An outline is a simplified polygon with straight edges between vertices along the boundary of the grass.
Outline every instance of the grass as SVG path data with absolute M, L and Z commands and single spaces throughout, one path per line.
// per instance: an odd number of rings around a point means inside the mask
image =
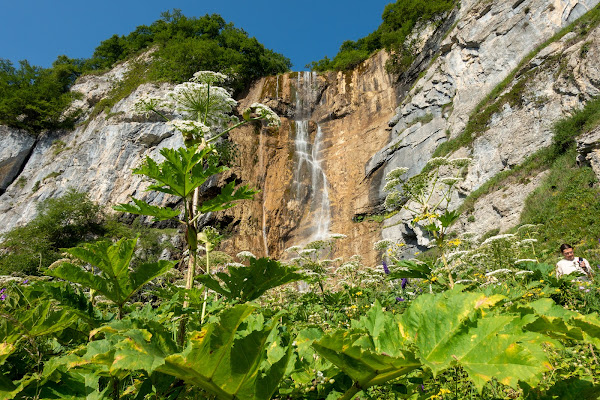
M 542 224 L 539 240 L 550 254 L 554 253 L 561 243 L 568 243 L 575 247 L 579 254 L 585 254 L 586 251 L 597 248 L 600 235 L 600 225 L 597 221 L 600 210 L 600 190 L 595 186 L 597 179 L 591 168 L 587 167 L 580 168 L 575 165 L 575 151 L 571 150 L 556 159 L 543 183 L 527 198 L 521 218 L 521 222 L 525 224 Z M 597 255 L 586 254 L 587 257 L 597 259 Z
M 541 184 L 526 199 L 520 222 L 522 224 L 537 224 L 541 226 L 539 239 L 540 247 L 540 260 L 553 264 L 556 258 L 558 246 L 563 243 L 568 243 L 577 248 L 578 254 L 596 262 L 600 262 L 600 255 L 598 243 L 600 236 L 600 225 L 596 223 L 600 210 L 600 189 L 597 184 L 598 178 L 590 167 L 576 165 L 576 137 L 600 127 L 600 97 L 587 102 L 583 109 L 575 111 L 569 116 L 557 122 L 553 128 L 554 133 L 552 145 L 533 154 L 522 163 L 512 169 L 499 173 L 467 197 L 459 209 L 461 213 L 470 213 L 480 198 L 513 182 L 524 182 L 540 172 L 547 170 L 548 174 Z

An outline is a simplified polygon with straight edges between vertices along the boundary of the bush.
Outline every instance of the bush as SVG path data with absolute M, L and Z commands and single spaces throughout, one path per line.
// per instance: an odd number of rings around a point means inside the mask
M 54 64 L 53 68 L 48 69 L 32 66 L 26 61 L 21 61 L 16 69 L 9 60 L 0 59 L 0 123 L 17 128 L 26 130 L 33 134 L 37 134 L 46 129 L 71 127 L 76 115 L 62 116 L 63 112 L 73 99 L 69 89 L 79 72 L 77 66 L 65 57 L 60 57 Z
M 104 217 L 100 207 L 89 199 L 87 194 L 78 192 L 71 188 L 61 198 L 49 199 L 37 205 L 37 215 L 30 223 L 12 230 L 4 234 L 0 246 L 3 253 L 0 257 L 0 274 L 38 274 L 39 270 L 48 266 L 53 262 L 60 258 L 60 249 L 74 246 L 87 240 L 93 239 L 103 234 L 105 230 L 102 224 Z

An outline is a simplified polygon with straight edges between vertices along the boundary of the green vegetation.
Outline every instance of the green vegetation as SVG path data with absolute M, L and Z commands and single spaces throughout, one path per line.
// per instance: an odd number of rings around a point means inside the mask
M 575 151 L 569 151 L 554 162 L 550 169 L 549 175 L 539 187 L 528 197 L 521 218 L 522 223 L 543 224 L 544 229 L 540 236 L 540 240 L 544 241 L 550 250 L 558 248 L 561 243 L 569 243 L 576 247 L 580 254 L 585 254 L 589 250 L 597 250 L 600 234 L 600 227 L 597 223 L 597 217 L 600 210 L 600 191 L 595 185 L 598 179 L 590 167 L 580 168 L 575 165 Z
M 420 22 L 432 21 L 445 14 L 455 6 L 456 0 L 438 0 L 425 2 L 417 0 L 399 0 L 386 6 L 382 15 L 382 22 L 376 31 L 356 41 L 345 41 L 340 47 L 338 54 L 331 60 L 327 57 L 306 66 L 316 71 L 338 70 L 336 71 L 352 69 L 380 49 L 386 49 L 392 56 L 387 66 L 390 71 L 398 73 L 410 66 L 416 56 L 413 42 L 409 38 L 415 27 Z
M 137 237 L 144 249 L 142 262 L 155 262 L 163 250 L 168 248 L 177 254 L 177 249 L 160 237 L 172 235 L 176 232 L 152 228 L 141 224 L 138 218 L 131 224 L 125 224 L 106 214 L 101 207 L 90 200 L 87 194 L 70 189 L 59 198 L 50 198 L 37 204 L 37 215 L 33 220 L 2 235 L 0 246 L 0 275 L 14 274 L 19 275 L 38 275 L 52 263 L 61 258 L 62 249 L 101 239 L 126 237 L 131 239 Z
M 9 60 L 0 59 L 0 123 L 25 130 L 35 135 L 46 129 L 71 128 L 78 113 L 62 116 L 73 99 L 69 89 L 81 74 L 101 73 L 118 63 L 132 58 L 151 48 L 155 48 L 149 63 L 141 62 L 132 69 L 124 81 L 119 83 L 111 95 L 97 106 L 93 115 L 100 113 L 125 97 L 141 83 L 154 81 L 181 82 L 188 80 L 197 70 L 225 71 L 236 78 L 230 85 L 237 91 L 244 89 L 248 84 L 259 77 L 277 74 L 288 71 L 291 66 L 289 59 L 268 49 L 241 29 L 235 27 L 216 14 L 187 18 L 178 9 L 162 13 L 162 18 L 148 26 L 142 25 L 126 36 L 115 35 L 99 44 L 90 59 L 70 59 L 65 56 L 59 56 L 50 69 L 32 66 L 25 60 L 16 69 Z
M 39 269 L 47 267 L 53 262 L 60 258 L 60 248 L 71 247 L 80 243 L 94 238 L 105 233 L 102 223 L 103 217 L 100 207 L 92 202 L 87 195 L 70 189 L 61 197 L 47 200 L 38 204 L 36 217 L 29 223 L 21 227 L 16 228 L 3 235 L 1 244 L 2 252 L 0 256 L 0 274 L 20 273 L 29 274 L 38 274 Z
M 552 265 L 537 262 L 539 226 L 522 225 L 515 234 L 490 237 L 480 243 L 444 238 L 443 230 L 434 230 L 437 219 L 446 228 L 456 215 L 436 209 L 448 201 L 435 204 L 422 184 L 426 179 L 448 186 L 448 200 L 454 184 L 436 174 L 405 183 L 404 193 L 418 202 L 414 221 L 439 234 L 438 246 L 461 251 L 423 261 L 401 259 L 401 244 L 383 241 L 376 244 L 390 264 L 367 269 L 356 255 L 347 261 L 326 259 L 341 236 L 286 250 L 299 256 L 287 264 L 243 252 L 236 255 L 240 261 L 215 274 L 203 274 L 194 280 L 204 285 L 184 289 L 167 277 L 175 261 L 140 263 L 135 258 L 139 242 L 135 239 L 83 244 L 65 251 L 67 258 L 54 265 L 46 274 L 64 281 L 43 279 L 19 280 L 4 284 L 0 291 L 0 395 L 4 398 L 82 398 L 115 399 L 165 398 L 261 399 L 391 399 L 403 398 L 416 400 L 463 398 L 536 400 L 565 397 L 565 393 L 581 398 L 596 398 L 600 391 L 596 353 L 600 345 L 600 287 L 596 280 L 579 282 L 575 276 L 556 279 Z M 216 235 L 205 230 L 196 236 L 205 246 L 207 259 Z M 310 285 L 302 294 L 288 284 L 301 278 Z M 166 208 L 150 210 L 159 218 L 166 217 Z M 438 167 L 449 165 L 441 159 L 433 161 Z M 161 186 L 164 190 L 181 188 L 172 184 Z M 455 160 L 455 167 L 464 166 L 466 160 Z
M 70 243 L 63 256 L 45 272 L 45 278 L 31 277 L 0 283 L 0 399 L 212 399 L 227 400 L 310 399 L 407 399 L 420 400 L 472 398 L 487 400 L 593 399 L 599 397 L 600 278 L 571 275 L 556 279 L 551 252 L 554 232 L 574 240 L 586 236 L 575 244 L 596 264 L 600 259 L 599 229 L 592 226 L 600 207 L 591 171 L 572 166 L 574 137 L 598 125 L 598 102 L 592 101 L 570 118 L 557 124 L 553 145 L 543 154 L 554 165 L 548 182 L 532 199 L 524 218 L 540 218 L 541 224 L 524 224 L 508 235 L 492 231 L 478 242 L 468 235 L 454 236 L 447 230 L 460 213 L 447 210 L 468 159 L 433 158 L 421 174 L 404 180 L 407 169 L 397 168 L 386 177 L 389 211 L 403 209 L 412 214 L 412 226 L 430 234 L 435 251 L 420 259 L 405 260 L 404 244 L 385 240 L 374 244 L 382 258 L 382 265 L 367 267 L 358 254 L 347 260 L 331 258 L 340 235 L 285 250 L 296 255 L 287 262 L 255 257 L 249 250 L 235 255 L 240 262 L 216 267 L 217 259 L 229 262 L 235 258 L 215 251 L 221 237 L 214 227 L 200 227 L 197 221 L 203 213 L 228 209 L 235 201 L 250 198 L 254 190 L 230 182 L 219 192 L 198 198 L 200 185 L 228 168 L 221 164 L 235 151 L 216 147 L 214 131 L 225 133 L 245 123 L 278 125 L 280 119 L 267 107 L 256 104 L 242 113 L 243 120 L 232 119 L 230 95 L 215 85 L 226 79 L 222 74 L 199 72 L 194 79 L 211 85 L 180 85 L 174 99 L 187 109 L 183 119 L 169 122 L 183 134 L 185 148 L 161 150 L 161 163 L 150 158 L 133 172 L 151 179 L 149 189 L 177 197 L 184 207 L 157 207 L 136 198 L 116 210 L 153 217 L 155 221 L 172 220 L 185 227 L 186 255 L 181 259 L 146 262 L 136 257 L 145 252 L 144 243 L 123 230 L 112 230 L 116 240 L 99 241 L 84 219 L 99 212 L 90 201 L 73 191 L 38 214 L 36 225 L 51 243 Z M 163 114 L 156 99 L 143 99 L 137 111 Z M 185 261 L 189 269 L 185 286 L 168 272 Z M 289 285 L 302 278 L 304 291 Z M 26 243 L 41 241 L 31 235 Z M 543 201 L 548 210 L 536 209 Z
M 26 130 L 33 134 L 37 134 L 46 129 L 72 127 L 76 112 L 64 117 L 61 115 L 74 98 L 69 89 L 79 74 L 79 70 L 76 62 L 65 57 L 59 57 L 50 69 L 32 66 L 26 61 L 21 61 L 19 67 L 15 68 L 9 60 L 0 59 L 0 123 L 13 127 Z

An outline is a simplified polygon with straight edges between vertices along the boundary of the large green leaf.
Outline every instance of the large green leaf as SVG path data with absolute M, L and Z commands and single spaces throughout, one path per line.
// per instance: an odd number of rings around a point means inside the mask
M 0 311 L 0 364 L 16 349 L 15 344 L 23 340 L 33 341 L 36 337 L 54 334 L 61 331 L 76 322 L 78 316 L 68 310 L 63 309 L 45 294 L 41 294 L 30 287 L 18 287 L 14 284 L 7 289 L 7 298 L 3 301 Z
M 524 326 L 525 330 L 542 333 L 549 337 L 562 340 L 582 340 L 600 347 L 600 319 L 597 313 L 587 315 L 583 315 L 560 306 L 556 304 L 550 299 L 544 298 L 527 304 L 514 307 L 515 310 L 523 315 L 523 321 L 527 322 Z
M 363 319 L 352 324 L 352 330 L 336 330 L 313 344 L 317 352 L 337 366 L 355 381 L 354 388 L 364 388 L 385 382 L 418 368 L 426 367 L 436 374 L 456 365 L 462 366 L 480 392 L 484 385 L 492 379 L 513 387 L 517 387 L 519 380 L 535 385 L 544 371 L 551 369 L 542 346 L 548 339 L 539 333 L 522 331 L 524 323 L 519 315 L 496 315 L 489 310 L 501 300 L 502 296 L 487 296 L 481 293 L 465 293 L 455 290 L 436 295 L 422 295 L 412 302 L 410 306 L 400 318 L 383 311 L 377 303 Z
M 303 275 L 299 274 L 293 268 L 283 265 L 277 261 L 266 258 L 255 259 L 250 257 L 250 265 L 246 267 L 229 266 L 229 274 L 222 272 L 216 274 L 220 281 L 209 275 L 201 275 L 197 277 L 205 286 L 231 299 L 239 299 L 243 302 L 254 300 L 270 289 L 288 283 L 303 279 Z
M 247 199 L 252 199 L 257 190 L 251 189 L 246 185 L 240 187 L 234 191 L 235 186 L 235 182 L 233 181 L 223 187 L 220 194 L 202 203 L 197 211 L 204 213 L 224 210 L 234 206 L 233 202 L 235 201 Z
M 100 375 L 122 377 L 133 371 L 143 371 L 150 376 L 160 365 L 164 364 L 164 358 L 179 351 L 173 339 L 173 333 L 157 321 L 150 321 L 127 318 L 127 319 L 114 321 L 95 330 L 90 335 L 90 339 L 96 339 L 87 344 L 85 351 L 80 357 L 71 356 L 65 359 L 65 363 L 70 367 Z
M 582 331 L 584 341 L 591 343 L 597 347 L 600 347 L 600 319 L 597 313 L 594 313 L 589 315 L 580 315 L 575 316 L 569 320 L 569 324 L 578 328 Z
M 277 326 L 277 316 L 267 323 L 253 323 L 251 317 L 254 307 L 247 305 L 238 305 L 222 313 L 219 323 L 208 324 L 201 332 L 192 333 L 187 348 L 181 353 L 166 357 L 164 365 L 158 367 L 157 370 L 184 380 L 188 383 L 201 387 L 221 399 L 269 399 L 275 390 L 285 371 L 290 353 L 289 349 L 280 354 L 280 359 L 272 358 L 265 366 L 264 361 L 268 359 L 269 338 Z
M 172 261 L 161 260 L 155 263 L 143 264 L 135 270 L 129 269 L 136 245 L 137 239 L 122 239 L 115 243 L 107 242 L 88 243 L 80 247 L 63 250 L 77 258 L 90 264 L 99 270 L 99 274 L 88 271 L 73 263 L 63 262 L 47 272 L 49 275 L 82 285 L 95 290 L 100 293 L 120 307 L 136 292 L 146 283 L 166 272 L 174 266 L 176 262 Z
M 494 378 L 505 384 L 516 387 L 519 380 L 530 383 L 536 383 L 542 373 L 552 368 L 540 349 L 543 342 L 547 341 L 540 336 L 523 332 L 518 316 L 499 316 L 484 312 L 501 300 L 502 296 L 492 296 L 488 297 L 481 293 L 461 293 L 454 290 L 437 295 L 423 295 L 416 299 L 402 316 L 400 324 L 400 329 L 408 340 L 417 344 L 419 359 L 436 374 L 456 364 L 462 365 L 479 390 L 489 381 Z
M 390 279 L 414 278 L 427 279 L 431 276 L 432 270 L 430 266 L 425 263 L 421 262 L 418 263 L 413 261 L 401 260 L 396 263 L 396 267 L 400 267 L 386 276 Z
M 525 304 L 519 304 L 512 309 L 521 314 L 524 328 L 529 331 L 541 333 L 549 337 L 562 340 L 566 339 L 579 340 L 583 340 L 583 334 L 580 328 L 579 328 L 568 323 L 572 319 L 580 314 L 564 308 L 555 304 L 551 299 L 544 298 Z
M 188 197 L 194 190 L 206 182 L 206 180 L 212 176 L 228 169 L 227 167 L 217 165 L 208 155 L 214 149 L 209 146 L 200 151 L 196 145 L 189 148 L 183 147 L 176 149 L 164 148 L 159 151 L 165 160 L 160 164 L 148 157 L 144 165 L 139 168 L 134 170 L 134 174 L 142 174 L 154 180 L 156 183 L 149 186 L 147 190 L 154 190 L 184 198 Z
M 136 199 L 132 197 L 133 204 L 120 204 L 112 207 L 115 211 L 126 212 L 137 215 L 143 215 L 150 216 L 154 217 L 152 221 L 160 221 L 172 219 L 177 217 L 180 213 L 179 211 L 168 207 L 160 207 L 151 205 L 141 200 Z
M 376 302 L 367 315 L 350 330 L 338 330 L 325 336 L 312 344 L 316 351 L 339 368 L 356 382 L 358 387 L 367 388 L 373 385 L 383 383 L 387 381 L 406 374 L 422 366 L 421 362 L 415 357 L 414 352 L 407 348 L 406 341 L 400 334 L 398 323 L 393 315 L 383 312 L 380 304 Z

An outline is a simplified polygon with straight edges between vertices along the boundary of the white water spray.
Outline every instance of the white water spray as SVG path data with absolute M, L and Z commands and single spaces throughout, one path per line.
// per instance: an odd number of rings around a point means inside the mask
M 306 238 L 308 242 L 327 238 L 329 234 L 331 215 L 327 178 L 321 164 L 320 150 L 323 139 L 323 132 L 317 123 L 314 142 L 310 145 L 310 126 L 311 108 L 314 104 L 317 96 L 315 72 L 303 72 L 298 74 L 295 125 L 296 130 L 295 145 L 295 157 L 296 163 L 294 171 L 294 188 L 296 199 L 301 203 L 308 202 L 308 214 L 307 221 L 300 222 L 301 235 Z

